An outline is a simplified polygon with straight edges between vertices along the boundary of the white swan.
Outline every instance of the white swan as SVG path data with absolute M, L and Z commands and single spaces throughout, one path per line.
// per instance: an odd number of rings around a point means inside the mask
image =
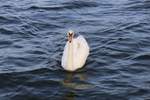
M 89 54 L 89 48 L 88 44 L 83 36 L 81 35 L 76 38 L 74 38 L 74 33 L 73 31 L 69 31 L 67 34 L 68 38 L 68 40 L 64 48 L 62 59 L 62 60 L 61 64 L 64 69 L 68 71 L 74 71 L 80 68 L 82 68 L 85 63 L 87 58 Z

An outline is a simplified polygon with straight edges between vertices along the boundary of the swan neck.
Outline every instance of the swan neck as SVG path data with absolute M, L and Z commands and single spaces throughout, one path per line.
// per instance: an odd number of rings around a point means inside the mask
M 68 65 L 69 69 L 73 69 L 73 41 L 69 42 L 68 43 Z

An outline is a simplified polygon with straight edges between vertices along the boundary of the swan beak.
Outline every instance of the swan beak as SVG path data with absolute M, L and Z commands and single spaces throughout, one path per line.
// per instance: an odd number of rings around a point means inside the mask
M 69 34 L 68 39 L 69 43 L 73 42 L 72 41 L 72 36 L 70 35 Z
M 68 39 L 69 43 L 71 43 L 73 38 L 73 32 L 68 32 Z

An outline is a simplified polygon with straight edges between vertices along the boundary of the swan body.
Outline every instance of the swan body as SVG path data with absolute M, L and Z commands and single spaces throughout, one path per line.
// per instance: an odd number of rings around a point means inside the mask
M 76 38 L 73 38 L 73 35 L 71 41 L 69 41 L 69 38 L 64 48 L 62 59 L 62 60 L 61 64 L 64 69 L 68 71 L 74 71 L 80 68 L 82 68 L 85 63 L 87 58 L 89 54 L 89 47 L 87 42 L 83 36 L 81 35 Z

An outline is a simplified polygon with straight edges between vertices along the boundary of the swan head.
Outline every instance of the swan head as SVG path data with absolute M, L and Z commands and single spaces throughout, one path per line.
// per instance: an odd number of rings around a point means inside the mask
M 70 32 L 69 30 L 67 34 L 69 43 L 71 43 L 73 39 L 74 35 L 74 33 L 71 29 Z

